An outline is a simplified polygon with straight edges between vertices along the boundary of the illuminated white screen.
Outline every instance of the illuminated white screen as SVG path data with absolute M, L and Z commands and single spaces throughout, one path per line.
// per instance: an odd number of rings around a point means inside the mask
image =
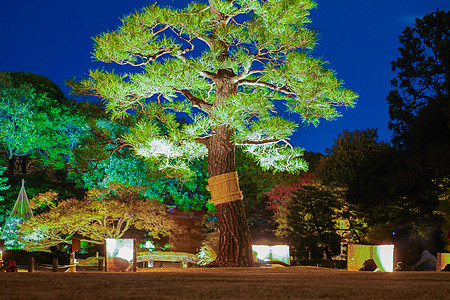
M 379 267 L 381 271 L 389 272 L 393 272 L 394 268 L 394 245 L 377 245 L 379 246 L 375 246 L 375 248 L 376 256 L 375 256 L 377 264 Z
M 273 246 L 263 245 L 252 245 L 252 250 L 257 253 L 256 254 L 256 258 L 259 260 L 267 262 L 268 261 L 278 261 L 283 262 L 287 264 L 290 264 L 290 259 L 289 246 L 285 245 L 277 245 Z
M 134 258 L 134 239 L 106 239 L 106 266 L 108 271 L 126 271 L 131 270 L 133 258 Z
M 357 271 L 361 269 L 363 265 L 366 260 L 373 259 L 377 266 L 377 271 L 392 272 L 394 271 L 394 245 L 368 245 L 348 244 L 348 251 L 347 270 L 352 271 Z

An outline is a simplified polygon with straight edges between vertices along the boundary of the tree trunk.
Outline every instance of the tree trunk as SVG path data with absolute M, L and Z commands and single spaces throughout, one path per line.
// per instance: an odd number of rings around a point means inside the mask
M 13 177 L 15 174 L 15 167 L 16 157 L 15 155 L 11 155 L 13 156 L 8 159 L 8 172 L 7 172 L 9 177 Z
M 242 267 L 254 265 L 251 244 L 251 238 L 249 229 L 242 200 L 239 200 L 216 205 L 219 228 L 219 249 L 218 258 L 209 266 L 237 266 Z M 215 129 L 213 134 L 208 142 L 208 173 L 210 178 L 219 175 L 232 172 L 235 172 L 235 147 L 231 139 L 233 135 L 234 131 L 227 126 L 220 126 Z M 228 79 L 225 73 L 225 79 L 216 81 L 217 92 L 215 105 L 226 105 L 223 100 L 227 99 L 230 95 L 236 91 L 235 85 Z
M 23 174 L 27 174 L 27 155 L 26 157 L 25 155 L 21 157 L 21 173 Z
M 251 246 L 251 238 L 249 229 L 242 200 L 239 200 L 216 205 L 220 233 L 219 238 L 219 251 L 217 259 L 210 265 L 215 266 L 253 266 L 253 258 Z M 216 129 L 215 135 L 211 138 L 208 156 L 208 172 L 210 177 L 235 171 L 235 151 L 234 146 L 230 141 L 233 131 L 224 126 Z

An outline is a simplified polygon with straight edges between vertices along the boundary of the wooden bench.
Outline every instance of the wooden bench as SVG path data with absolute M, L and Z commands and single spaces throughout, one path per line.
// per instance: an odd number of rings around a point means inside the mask
M 142 262 L 147 263 L 147 267 L 154 267 L 156 263 L 161 263 L 161 267 L 163 262 L 169 262 L 180 263 L 181 267 L 185 268 L 193 264 L 197 264 L 198 260 L 197 256 L 194 254 L 182 252 L 151 252 L 139 253 L 138 251 L 137 258 L 137 263 Z

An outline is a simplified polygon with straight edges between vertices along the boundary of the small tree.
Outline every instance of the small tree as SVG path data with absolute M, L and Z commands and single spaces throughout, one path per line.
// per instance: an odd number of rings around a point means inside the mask
M 87 198 L 83 200 L 69 199 L 56 205 L 51 199 L 45 199 L 45 204 L 53 206 L 50 211 L 39 215 L 22 224 L 20 229 L 22 238 L 27 248 L 47 248 L 62 243 L 70 244 L 72 235 L 76 233 L 82 236 L 84 240 L 96 243 L 103 243 L 106 238 L 121 238 L 131 227 L 146 231 L 149 236 L 155 238 L 168 235 L 177 229 L 174 221 L 167 216 L 166 206 L 157 200 L 139 197 L 140 187 L 128 187 L 117 184 L 111 184 L 108 189 L 94 189 L 88 192 Z M 50 196 L 46 194 L 44 198 Z
M 288 185 L 282 185 L 276 186 L 263 194 L 268 198 L 267 205 L 267 209 L 273 211 L 273 221 L 278 225 L 274 233 L 278 236 L 284 236 L 288 229 L 287 218 L 289 211 L 289 207 L 292 200 L 294 193 L 301 189 L 305 183 L 311 183 L 313 180 L 311 174 L 307 173 L 302 176 L 301 180 Z
M 338 224 L 340 220 L 351 225 L 355 223 L 352 214 L 344 200 L 345 190 L 341 188 L 333 188 L 323 185 L 317 181 L 313 181 L 313 177 L 308 173 L 303 176 L 301 180 L 290 185 L 276 186 L 264 194 L 268 197 L 267 208 L 274 212 L 274 223 L 276 224 L 275 235 L 288 241 L 295 251 L 293 255 L 299 258 L 303 257 L 322 258 L 325 251 L 328 258 L 332 255 L 339 254 L 340 246 L 343 239 L 347 242 L 353 240 L 357 233 L 354 227 L 346 233 L 339 232 Z
M 316 6 L 312 0 L 226 0 L 210 0 L 207 4 L 194 2 L 181 11 L 152 5 L 123 19 L 123 25 L 117 31 L 104 33 L 95 38 L 94 56 L 101 61 L 138 67 L 141 72 L 122 74 L 97 70 L 90 73 L 91 79 L 83 81 L 78 92 L 98 96 L 106 100 L 108 109 L 115 118 L 121 118 L 134 109 L 141 118 L 124 140 L 132 144 L 137 155 L 149 159 L 158 159 L 162 169 L 185 173 L 189 171 L 187 161 L 207 155 L 209 180 L 223 182 L 218 189 L 229 188 L 222 178 L 235 173 L 235 146 L 239 146 L 265 169 L 294 172 L 308 169 L 302 157 L 303 150 L 291 146 L 288 140 L 298 125 L 283 117 L 280 110 L 299 114 L 305 122 L 317 124 L 320 118 L 331 120 L 339 116 L 336 106 L 353 106 L 356 94 L 341 87 L 342 82 L 335 78 L 334 72 L 326 69 L 323 62 L 310 56 L 308 50 L 314 48 L 316 33 L 306 28 L 309 10 Z M 224 194 L 213 195 L 220 229 L 220 251 L 214 264 L 220 266 L 249 266 L 253 264 L 249 231 L 239 191 L 234 191 L 235 197 L 224 203 L 219 200 Z M 179 127 L 174 112 L 185 113 L 190 123 Z M 164 124 L 163 130 L 158 124 Z
M 338 233 L 338 219 L 342 217 L 344 202 L 344 194 L 342 189 L 335 188 L 331 189 L 318 183 L 310 183 L 302 185 L 302 188 L 295 192 L 287 208 L 288 213 L 286 218 L 287 230 L 284 234 L 288 237 L 290 244 L 294 247 L 297 257 L 309 257 L 310 253 L 312 258 L 321 258 L 325 255 L 330 259 L 332 255 L 336 255 L 340 253 L 341 238 Z

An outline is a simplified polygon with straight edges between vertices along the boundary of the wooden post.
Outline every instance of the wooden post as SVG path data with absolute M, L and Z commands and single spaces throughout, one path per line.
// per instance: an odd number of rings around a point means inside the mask
M 98 271 L 103 271 L 103 258 L 99 258 L 98 261 Z
M 34 272 L 35 268 L 35 258 L 33 256 L 29 256 L 28 261 L 28 272 Z
M 109 271 L 108 270 L 108 265 L 107 256 L 106 241 L 104 241 L 104 255 L 105 263 L 104 268 L 105 266 L 105 272 Z
M 57 272 L 58 268 L 58 258 L 53 258 L 52 263 L 52 272 Z
M 136 272 L 137 270 L 137 241 L 136 239 L 137 238 L 133 239 L 133 249 L 134 247 L 133 252 L 133 272 Z
M 71 252 L 70 261 L 70 272 L 76 272 L 76 267 L 75 252 Z
M 70 265 L 72 265 L 70 268 L 70 272 L 76 272 L 76 257 L 75 255 L 76 251 L 82 250 L 81 249 L 81 240 L 77 238 L 72 238 L 71 256 L 70 259 Z
M 443 267 L 441 264 L 442 260 L 441 259 L 441 255 L 442 255 L 439 251 L 437 254 L 436 270 L 436 271 L 440 272 Z
M 183 260 L 180 262 L 180 264 L 182 268 L 188 268 L 189 264 L 187 261 Z
M 2 239 L 0 239 L 0 266 L 4 265 L 3 264 L 3 256 L 4 244 L 4 240 Z

